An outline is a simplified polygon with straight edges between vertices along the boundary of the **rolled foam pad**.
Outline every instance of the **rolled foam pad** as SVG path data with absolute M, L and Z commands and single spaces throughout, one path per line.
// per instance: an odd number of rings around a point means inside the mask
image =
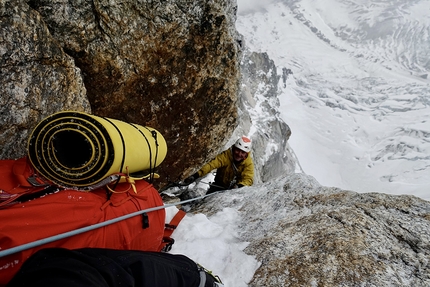
M 28 144 L 28 156 L 35 169 L 45 178 L 61 186 L 70 187 L 87 187 L 98 183 L 112 174 L 129 172 L 133 173 L 153 169 L 163 161 L 167 153 L 167 146 L 164 137 L 154 129 L 113 119 L 101 117 L 74 111 L 66 111 L 54 114 L 41 121 L 31 133 Z

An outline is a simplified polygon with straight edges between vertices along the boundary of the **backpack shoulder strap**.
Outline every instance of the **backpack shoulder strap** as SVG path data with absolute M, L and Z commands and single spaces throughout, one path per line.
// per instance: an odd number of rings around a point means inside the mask
M 30 187 L 32 186 L 27 179 L 33 174 L 33 169 L 31 165 L 29 164 L 28 159 L 25 157 L 20 159 L 16 160 L 12 167 L 12 172 L 15 178 L 18 182 L 21 187 Z
M 162 251 L 167 252 L 171 250 L 173 243 L 174 245 L 174 239 L 170 237 L 174 231 L 177 227 L 182 219 L 186 216 L 186 212 L 182 210 L 179 210 L 172 219 L 169 224 L 165 224 L 164 234 L 162 242 L 159 249 Z
M 40 191 L 48 192 L 57 189 L 45 182 L 35 174 L 35 171 L 27 157 L 24 157 L 16 160 L 4 160 L 0 161 L 0 175 L 2 180 L 0 183 L 0 208 L 7 206 L 19 200 L 28 200 L 44 194 L 39 194 Z

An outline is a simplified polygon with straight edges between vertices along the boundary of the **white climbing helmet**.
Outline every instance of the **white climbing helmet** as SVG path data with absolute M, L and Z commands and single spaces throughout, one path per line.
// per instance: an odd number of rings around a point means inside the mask
M 241 150 L 249 153 L 251 150 L 251 139 L 245 136 L 242 136 L 242 137 L 238 139 L 234 145 L 234 147 L 235 147 Z

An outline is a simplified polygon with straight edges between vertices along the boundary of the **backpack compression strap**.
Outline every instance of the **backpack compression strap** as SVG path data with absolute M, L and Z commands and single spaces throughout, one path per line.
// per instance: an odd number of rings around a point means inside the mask
M 164 234 L 162 242 L 160 246 L 160 250 L 166 252 L 170 251 L 174 243 L 174 239 L 170 237 L 179 224 L 186 214 L 183 210 L 179 210 L 172 219 L 169 224 L 165 224 L 165 227 Z

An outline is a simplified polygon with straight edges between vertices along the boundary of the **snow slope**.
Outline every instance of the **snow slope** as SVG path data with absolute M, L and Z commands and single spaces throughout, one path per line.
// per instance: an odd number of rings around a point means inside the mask
M 247 46 L 254 51 L 267 52 L 278 67 L 278 74 L 282 76 L 282 69 L 290 69 L 293 73 L 284 81 L 280 81 L 280 110 L 284 121 L 291 127 L 292 133 L 290 144 L 297 155 L 304 171 L 313 176 L 323 185 L 335 186 L 360 192 L 374 191 L 395 194 L 412 194 L 430 201 L 430 75 L 430 0 L 415 1 L 405 0 L 390 1 L 342 0 L 252 1 L 240 0 L 236 27 L 244 37 Z

